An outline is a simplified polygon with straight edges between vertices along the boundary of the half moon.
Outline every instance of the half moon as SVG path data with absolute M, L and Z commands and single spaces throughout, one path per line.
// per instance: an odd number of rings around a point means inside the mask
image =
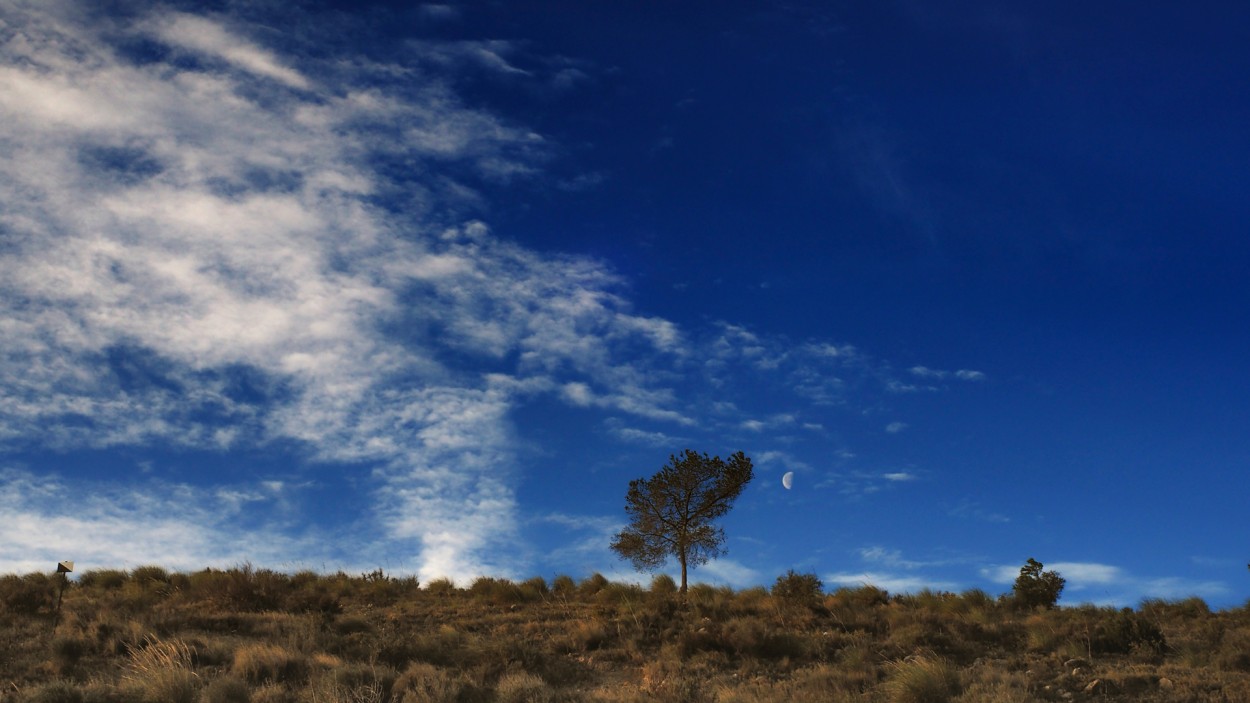
M 788 490 L 792 488 L 794 473 L 793 471 L 787 471 L 782 477 L 781 481 L 784 488 Z

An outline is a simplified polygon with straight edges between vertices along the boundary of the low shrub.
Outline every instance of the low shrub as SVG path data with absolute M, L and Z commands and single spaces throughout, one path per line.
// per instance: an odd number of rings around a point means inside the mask
M 43 610 L 51 610 L 54 604 L 54 599 L 59 589 L 59 585 L 54 578 L 42 573 L 31 573 L 23 576 L 7 575 L 0 577 L 0 610 L 13 614 L 34 615 Z
M 1134 653 L 1148 655 L 1161 655 L 1166 647 L 1165 635 L 1156 623 L 1141 614 L 1126 608 L 1099 620 L 1090 634 L 1089 651 L 1095 654 L 1127 654 Z
M 578 592 L 581 596 L 586 597 L 593 596 L 610 584 L 609 580 L 600 573 L 596 572 L 578 584 Z
M 231 670 L 233 674 L 255 684 L 266 682 L 288 683 L 302 680 L 307 675 L 309 666 L 306 658 L 281 646 L 263 643 L 254 643 L 245 645 L 236 650 Z
M 565 575 L 557 575 L 552 582 L 551 588 L 552 592 L 561 597 L 567 598 L 575 594 L 577 590 L 577 584 L 571 576 Z
M 21 700 L 25 703 L 84 703 L 84 693 L 77 685 L 68 681 L 57 680 L 44 683 L 26 692 Z
M 813 573 L 800 574 L 791 569 L 784 575 L 778 577 L 771 591 L 774 598 L 785 607 L 800 608 L 810 608 L 819 605 L 823 592 L 823 582 Z
M 134 568 L 131 572 L 129 580 L 143 587 L 160 587 L 168 584 L 170 577 L 169 573 L 165 568 L 155 565 L 147 565 Z
M 555 691 L 539 677 L 526 672 L 509 672 L 502 677 L 496 687 L 496 700 L 500 703 L 552 703 L 555 699 Z
M 470 595 L 480 600 L 497 605 L 507 605 L 519 603 L 524 600 L 521 590 L 510 580 L 483 576 L 476 579 L 470 584 L 468 591 Z
M 675 595 L 678 590 L 678 586 L 674 579 L 667 574 L 660 573 L 654 576 L 650 583 L 650 593 L 657 596 L 668 597 Z
M 251 693 L 249 688 L 243 680 L 231 675 L 225 675 L 211 680 L 201 693 L 200 703 L 251 703 Z
M 51 645 L 52 654 L 59 667 L 66 669 L 72 668 L 76 664 L 86 655 L 91 648 L 91 643 L 84 638 L 74 635 L 68 636 L 58 636 L 53 639 Z
M 527 602 L 533 602 L 543 600 L 549 595 L 550 591 L 546 582 L 542 577 L 538 576 L 526 580 L 518 586 L 523 600 Z
M 126 584 L 130 577 L 127 572 L 117 569 L 96 569 L 83 572 L 78 578 L 79 587 L 106 590 L 118 590 Z
M 431 581 L 426 584 L 425 589 L 430 594 L 442 596 L 448 596 L 458 591 L 454 582 L 447 578 L 439 578 Z
M 455 703 L 465 688 L 462 682 L 446 670 L 424 662 L 414 662 L 395 680 L 392 691 L 393 698 L 401 703 Z

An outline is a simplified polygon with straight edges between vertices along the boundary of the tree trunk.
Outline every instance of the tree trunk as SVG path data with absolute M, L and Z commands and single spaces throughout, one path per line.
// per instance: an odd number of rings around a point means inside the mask
M 685 553 L 680 554 L 681 574 L 680 594 L 683 600 L 687 592 L 687 558 Z

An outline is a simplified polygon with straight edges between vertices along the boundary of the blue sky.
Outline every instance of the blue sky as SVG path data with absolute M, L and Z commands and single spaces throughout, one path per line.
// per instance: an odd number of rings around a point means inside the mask
M 151 3 L 0 0 L 0 390 L 0 571 L 28 571 L 73 558 L 81 569 L 158 563 L 179 570 L 231 564 L 445 576 L 637 576 L 606 547 L 623 522 L 625 488 L 682 449 L 753 457 L 757 477 L 725 520 L 728 555 L 692 573 L 697 582 L 766 586 L 788 569 L 816 573 L 830 587 L 871 582 L 895 592 L 926 588 L 1004 592 L 1030 556 L 1068 578 L 1065 602 L 1124 603 L 1198 595 L 1219 606 L 1243 603 L 1247 592 L 1247 330 L 1250 203 L 1243 194 L 1250 156 L 1247 9 L 1239 4 L 958 2 L 796 3 Z

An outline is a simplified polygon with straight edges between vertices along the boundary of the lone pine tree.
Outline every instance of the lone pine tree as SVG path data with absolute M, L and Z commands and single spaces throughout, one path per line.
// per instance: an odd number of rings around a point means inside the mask
M 671 557 L 677 559 L 681 568 L 680 594 L 686 594 L 688 567 L 700 565 L 724 553 L 725 531 L 712 523 L 727 512 L 753 476 L 752 461 L 741 452 L 731 455 L 727 461 L 686 449 L 682 454 L 671 456 L 669 462 L 651 478 L 631 480 L 626 497 L 626 511 L 630 518 L 630 524 L 616 536 L 610 547 L 622 558 L 630 560 L 637 569 L 647 571 L 656 569 Z

